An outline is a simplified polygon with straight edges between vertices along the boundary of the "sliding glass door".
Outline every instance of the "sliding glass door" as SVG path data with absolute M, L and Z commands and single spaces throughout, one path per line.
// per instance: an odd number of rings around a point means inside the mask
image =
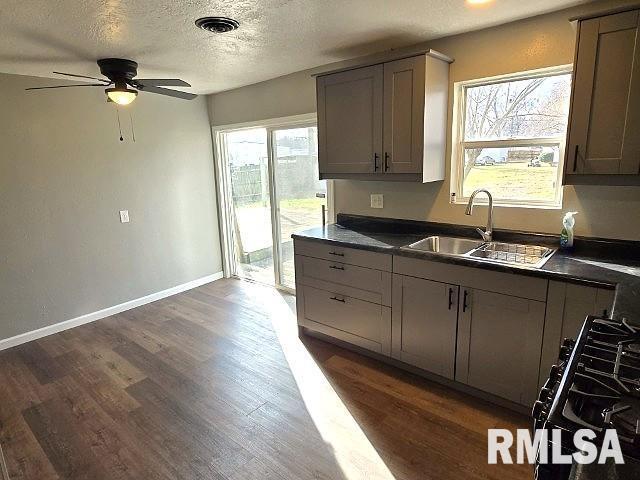
M 226 262 L 231 274 L 288 289 L 294 289 L 294 271 L 292 233 L 302 230 L 322 225 L 323 214 L 328 215 L 328 201 L 327 182 L 318 180 L 317 145 L 317 128 L 314 120 L 290 124 L 217 131 L 217 142 L 219 177 L 224 229 Z
M 293 289 L 295 285 L 292 233 L 321 225 L 322 221 L 322 207 L 326 205 L 327 190 L 326 181 L 318 180 L 317 127 L 313 126 L 275 129 L 271 132 L 272 140 L 275 192 L 274 202 L 276 215 L 275 224 L 280 232 L 276 232 L 278 253 L 277 258 L 280 284 Z
M 232 250 L 229 254 L 233 258 L 235 275 L 266 283 L 273 282 L 273 243 L 267 133 L 265 129 L 247 129 L 224 133 L 224 140 L 230 187 L 230 197 L 226 203 L 230 210 Z

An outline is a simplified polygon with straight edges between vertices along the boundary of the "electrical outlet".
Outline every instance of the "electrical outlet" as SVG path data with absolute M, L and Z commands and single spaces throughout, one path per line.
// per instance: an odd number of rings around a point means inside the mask
M 121 210 L 120 212 L 119 210 L 120 219 L 121 223 L 130 223 L 129 212 L 128 210 Z
M 382 209 L 383 207 L 383 194 L 371 194 L 370 197 L 370 202 L 371 208 L 375 208 Z

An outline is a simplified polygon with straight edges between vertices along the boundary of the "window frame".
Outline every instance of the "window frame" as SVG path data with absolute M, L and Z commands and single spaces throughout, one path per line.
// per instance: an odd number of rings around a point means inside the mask
M 494 206 L 551 209 L 562 209 L 562 198 L 563 194 L 562 181 L 563 177 L 566 139 L 566 134 L 554 137 L 520 138 L 489 140 L 464 140 L 466 117 L 466 108 L 467 90 L 474 87 L 567 74 L 573 75 L 573 64 L 566 64 L 557 66 L 457 82 L 454 83 L 454 100 L 452 126 L 451 170 L 451 181 L 450 190 L 452 203 L 459 204 L 467 204 L 470 197 L 462 195 L 463 190 L 465 153 L 465 148 L 492 148 L 542 146 L 557 146 L 559 152 L 556 194 L 553 201 L 523 200 L 499 198 L 494 197 Z M 478 197 L 478 203 L 488 203 L 487 199 Z

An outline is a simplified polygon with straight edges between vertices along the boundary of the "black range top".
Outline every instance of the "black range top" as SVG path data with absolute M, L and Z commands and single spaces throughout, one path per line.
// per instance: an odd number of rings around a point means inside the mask
M 583 478 L 640 478 L 640 328 L 631 325 L 625 320 L 620 321 L 593 317 L 587 317 L 577 341 L 564 341 L 558 363 L 551 370 L 549 379 L 541 391 L 540 396 L 534 407 L 534 429 L 559 429 L 563 431 L 561 446 L 564 453 L 573 453 L 576 449 L 573 445 L 573 433 L 581 429 L 591 429 L 596 435 L 595 444 L 601 442 L 607 429 L 616 430 L 626 465 L 622 467 L 610 465 L 611 472 L 602 477 L 586 474 Z M 537 476 L 540 480 L 571 478 L 571 465 L 550 465 L 537 465 Z M 614 473 L 622 468 L 625 472 L 624 477 Z M 592 470 L 602 470 L 603 466 L 592 466 Z M 588 473 L 590 465 L 580 468 Z

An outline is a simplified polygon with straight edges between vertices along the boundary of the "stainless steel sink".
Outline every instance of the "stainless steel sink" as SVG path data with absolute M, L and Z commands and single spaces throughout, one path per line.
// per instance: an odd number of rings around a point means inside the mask
M 496 263 L 537 268 L 541 268 L 556 250 L 551 248 L 535 245 L 524 245 L 508 243 L 494 242 L 488 242 L 469 253 L 469 257 L 481 259 Z
M 432 236 L 411 244 L 404 248 L 429 252 L 445 255 L 467 257 L 488 262 L 532 268 L 541 268 L 548 259 L 555 253 L 556 249 L 535 245 L 526 245 L 489 241 L 491 242 L 463 238 L 440 236 Z
M 409 245 L 405 248 L 416 250 L 420 250 L 448 255 L 464 255 L 483 245 L 484 242 L 470 239 L 441 236 L 431 236 Z

